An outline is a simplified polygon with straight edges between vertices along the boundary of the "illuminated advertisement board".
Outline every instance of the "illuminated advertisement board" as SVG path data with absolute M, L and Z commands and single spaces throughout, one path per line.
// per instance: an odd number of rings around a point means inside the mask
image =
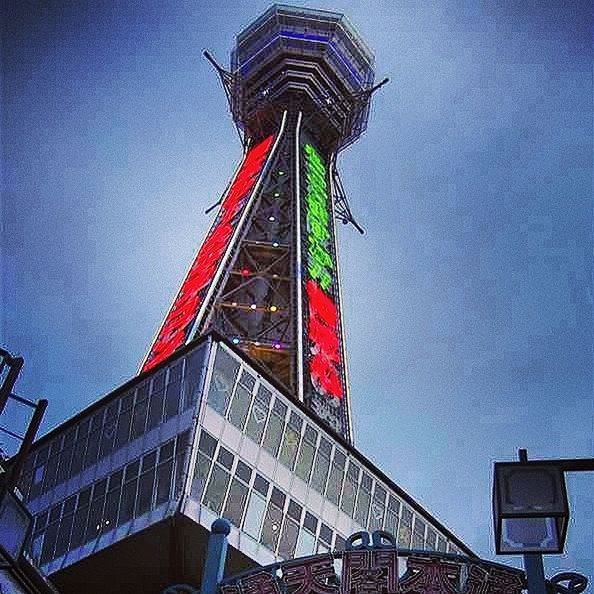
M 219 212 L 188 273 L 165 319 L 142 367 L 141 372 L 147 371 L 165 359 L 177 349 L 186 343 L 208 289 L 213 280 L 231 240 L 241 214 L 246 206 L 253 189 L 261 174 L 274 142 L 274 136 L 271 135 L 248 150 L 241 166 L 229 188 L 220 208 Z
M 345 407 L 345 389 L 343 379 L 343 355 L 340 332 L 340 320 L 337 302 L 337 281 L 336 266 L 333 253 L 333 226 L 327 180 L 328 173 L 322 157 L 313 145 L 307 143 L 303 145 L 305 193 L 304 201 L 306 228 L 303 247 L 305 276 L 304 281 L 307 318 L 305 326 L 306 341 L 305 354 L 312 391 L 309 397 L 312 408 L 342 435 L 346 433 Z

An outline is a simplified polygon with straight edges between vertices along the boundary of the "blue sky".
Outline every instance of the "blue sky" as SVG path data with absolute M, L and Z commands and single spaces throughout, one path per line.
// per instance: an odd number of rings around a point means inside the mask
M 337 1 L 298 4 L 345 12 L 376 53 L 378 76 L 392 79 L 376 96 L 367 134 L 338 161 L 354 212 L 367 231 L 365 238 L 346 226 L 340 230 L 344 306 L 357 446 L 482 556 L 494 559 L 490 505 L 492 461 L 514 459 L 520 446 L 533 458 L 594 456 L 594 402 L 592 392 L 592 10 L 589 2 Z M 2 100 L 2 310 L 0 342 L 27 360 L 17 390 L 25 396 L 50 399 L 45 428 L 51 427 L 133 376 L 211 219 L 203 210 L 219 198 L 241 154 L 221 87 L 201 52 L 204 47 L 226 63 L 236 33 L 270 5 L 263 1 L 219 2 L 10 2 L 4 13 Z M 547 557 L 547 574 L 574 568 L 591 576 L 594 565 L 594 475 L 567 476 L 573 518 L 565 555 Z

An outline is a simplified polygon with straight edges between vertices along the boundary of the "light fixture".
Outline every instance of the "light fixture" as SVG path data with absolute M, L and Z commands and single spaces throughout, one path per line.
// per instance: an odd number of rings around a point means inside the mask
M 271 305 L 269 309 L 270 309 L 271 312 L 276 312 L 278 308 L 277 307 L 276 305 Z
M 269 216 L 268 220 L 271 222 L 274 222 L 275 221 L 275 217 L 273 216 Z
M 235 301 L 231 303 L 232 307 L 237 307 L 238 303 Z
M 278 192 L 274 192 L 273 196 L 276 198 L 280 197 L 280 192 L 276 191 Z
M 243 268 L 241 271 L 241 275 L 244 276 L 249 276 L 250 272 L 250 270 L 246 268 Z
M 250 309 L 252 310 L 256 310 L 257 309 L 257 305 L 254 303 L 250 305 Z
M 275 344 L 274 342 L 273 348 L 277 350 L 280 350 L 281 348 L 281 344 L 277 342 Z
M 556 553 L 563 553 L 569 515 L 569 511 L 563 470 L 557 465 L 534 462 L 512 462 L 510 463 L 495 463 L 494 468 L 493 499 L 493 512 L 497 554 Z
M 275 248 L 279 247 L 279 243 L 275 241 L 275 242 L 272 243 L 272 246 Z
M 240 343 L 240 341 L 239 337 L 236 336 L 232 338 L 232 343 L 236 345 Z

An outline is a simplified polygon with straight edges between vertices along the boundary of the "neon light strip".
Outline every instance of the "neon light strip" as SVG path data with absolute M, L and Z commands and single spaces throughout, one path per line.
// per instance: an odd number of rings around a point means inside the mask
M 307 144 L 303 147 L 306 158 L 308 191 L 306 195 L 308 239 L 307 244 L 307 269 L 309 278 L 306 285 L 309 308 L 308 325 L 308 333 L 310 350 L 309 369 L 312 383 L 317 391 L 332 398 L 342 399 L 345 394 L 341 375 L 342 356 L 339 329 L 339 313 L 330 291 L 335 281 L 334 261 L 328 249 L 330 240 L 330 214 L 328 210 L 328 197 L 326 181 L 327 170 L 320 156 L 312 145 Z
M 259 177 L 275 137 L 270 136 L 246 152 L 243 163 L 230 186 L 222 204 L 216 219 L 198 253 L 163 324 L 143 365 L 141 371 L 147 371 L 165 359 L 185 343 L 199 307 L 203 300 L 204 292 L 213 279 L 235 229 L 237 217 L 245 205 L 246 201 Z
M 297 395 L 300 401 L 304 402 L 304 382 L 303 359 L 304 355 L 303 346 L 303 320 L 302 283 L 303 275 L 301 245 L 301 203 L 300 196 L 301 192 L 300 187 L 300 131 L 302 116 L 302 112 L 299 112 L 296 125 L 295 144 L 296 166 L 295 174 L 296 194 L 296 230 L 297 260 L 296 264 L 297 288 L 297 344 L 298 386 Z

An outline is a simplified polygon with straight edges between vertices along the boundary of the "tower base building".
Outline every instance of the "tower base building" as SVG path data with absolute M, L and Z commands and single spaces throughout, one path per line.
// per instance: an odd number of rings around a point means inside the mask
M 396 536 L 399 547 L 474 555 L 469 548 L 343 438 L 318 419 L 307 407 L 293 397 L 234 345 L 213 332 L 179 351 L 171 358 L 114 391 L 39 440 L 29 458 L 20 487 L 35 518 L 30 553 L 63 594 L 86 592 L 158 592 L 174 582 L 199 587 L 209 528 L 216 518 L 223 516 L 232 523 L 226 572 L 230 575 L 257 565 L 343 548 L 345 539 L 355 532 L 384 530 Z

